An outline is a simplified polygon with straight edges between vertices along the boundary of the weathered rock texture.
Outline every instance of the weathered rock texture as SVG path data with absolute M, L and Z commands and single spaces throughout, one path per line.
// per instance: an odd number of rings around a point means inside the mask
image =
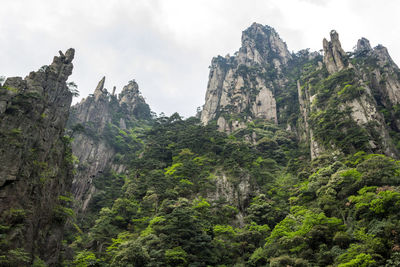
M 333 29 L 330 33 L 330 38 L 332 40 L 328 42 L 324 37 L 323 41 L 323 45 L 324 55 L 323 61 L 329 73 L 332 74 L 345 68 L 347 64 L 346 61 L 346 54 L 342 48 L 339 40 L 339 36 L 337 32 Z
M 114 93 L 110 95 L 104 87 L 105 77 L 103 77 L 96 88 L 93 94 L 71 108 L 71 113 L 68 127 L 73 133 L 72 151 L 79 161 L 76 174 L 73 181 L 72 192 L 74 196 L 77 211 L 85 211 L 96 190 L 94 184 L 94 180 L 107 171 L 113 171 L 117 173 L 124 172 L 126 168 L 121 162 L 117 162 L 113 157 L 122 149 L 116 143 L 119 129 L 125 130 L 132 127 L 136 120 L 145 120 L 151 118 L 150 109 L 141 95 L 137 83 L 133 80 L 127 84 L 117 98 L 115 95 L 115 88 L 113 89 Z
M 70 49 L 65 53 L 55 57 L 51 65 L 42 67 L 39 71 L 30 73 L 25 79 L 18 77 L 8 78 L 0 89 L 0 203 L 1 229 L 2 240 L 0 246 L 1 255 L 5 256 L 0 264 L 15 266 L 30 265 L 35 257 L 39 257 L 51 266 L 59 262 L 63 232 L 63 226 L 68 215 L 68 196 L 72 181 L 72 171 L 71 154 L 68 141 L 64 136 L 64 130 L 68 117 L 72 96 L 66 82 L 73 69 L 72 61 L 74 57 L 74 50 Z M 25 258 L 17 256 L 25 255 Z
M 237 213 L 235 223 L 239 226 L 244 226 L 244 219 L 245 215 L 243 212 L 246 206 L 250 203 L 252 198 L 257 190 L 254 185 L 251 184 L 249 175 L 245 175 L 241 177 L 239 184 L 236 185 L 230 181 L 229 176 L 224 173 L 218 173 L 218 171 L 215 175 L 215 191 L 210 191 L 207 196 L 207 199 L 212 203 L 227 203 L 230 205 L 238 208 L 238 215 Z
M 246 122 L 258 118 L 268 120 L 277 123 L 277 116 L 276 101 L 274 95 L 274 91 L 276 87 L 283 86 L 284 80 L 279 78 L 283 69 L 292 57 L 287 49 L 286 45 L 280 38 L 273 28 L 255 23 L 242 33 L 242 45 L 238 52 L 234 56 L 218 57 L 212 59 L 205 103 L 201 115 L 201 121 L 205 124 L 215 119 L 221 131 L 231 132 L 238 128 L 243 128 Z
M 399 141 L 400 123 L 400 71 L 389 55 L 387 49 L 380 45 L 372 49 L 368 40 L 364 38 L 359 40 L 354 52 L 346 53 L 341 46 L 338 33 L 332 29 L 330 33 L 330 41 L 323 39 L 323 56 L 316 52 L 311 53 L 307 50 L 302 50 L 295 54 L 290 54 L 285 44 L 279 37 L 273 28 L 255 23 L 244 31 L 242 37 L 242 46 L 234 56 L 218 57 L 212 59 L 205 101 L 200 117 L 204 125 L 215 120 L 220 131 L 230 133 L 246 127 L 249 122 L 259 120 L 271 121 L 290 131 L 295 132 L 300 141 L 308 142 L 310 149 L 310 156 L 314 158 L 324 153 L 350 153 L 350 151 L 364 150 L 394 156 L 399 155 L 395 146 Z M 336 124 L 331 120 L 337 120 Z
M 369 145 L 361 145 L 356 149 L 382 153 L 394 157 L 398 156 L 398 152 L 394 144 L 398 142 L 393 133 L 399 132 L 399 121 L 396 111 L 398 109 L 400 89 L 400 71 L 389 55 L 386 48 L 380 45 L 372 49 L 368 40 L 362 37 L 357 43 L 356 50 L 348 55 L 343 51 L 336 31 L 331 31 L 331 41 L 323 40 L 324 55 L 323 59 L 324 65 L 329 75 L 322 75 L 323 70 L 317 75 L 310 75 L 307 79 L 303 79 L 302 84 L 298 80 L 298 88 L 300 109 L 310 145 L 311 158 L 315 158 L 328 150 L 341 150 L 333 141 L 328 145 L 318 140 L 313 132 L 317 131 L 322 124 L 318 124 L 316 119 L 310 125 L 310 117 L 329 112 L 335 113 L 331 103 L 336 103 L 338 112 L 345 114 L 354 123 L 344 127 L 337 121 L 337 127 L 342 127 L 340 131 L 350 134 L 352 128 L 360 127 L 359 133 L 364 133 Z M 322 100 L 322 95 L 329 96 L 329 101 Z M 321 88 L 316 90 L 316 85 Z M 319 78 L 320 84 L 316 83 Z M 323 117 L 319 116 L 320 122 Z

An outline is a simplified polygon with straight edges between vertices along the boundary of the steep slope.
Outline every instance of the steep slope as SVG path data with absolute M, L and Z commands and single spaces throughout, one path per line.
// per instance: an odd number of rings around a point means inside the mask
M 138 145 L 130 129 L 141 120 L 150 120 L 151 116 L 149 107 L 140 93 L 137 83 L 133 80 L 128 83 L 122 90 L 118 97 L 115 94 L 115 86 L 112 95 L 104 88 L 105 77 L 103 77 L 96 88 L 93 94 L 71 108 L 70 117 L 68 124 L 69 128 L 73 133 L 72 151 L 79 161 L 73 183 L 72 190 L 76 203 L 76 209 L 79 211 L 85 211 L 96 190 L 94 183 L 95 179 L 111 172 L 116 173 L 120 173 L 124 172 L 126 168 L 123 163 L 123 158 L 121 154 L 129 149 L 133 149 L 133 146 Z M 118 154 L 118 158 L 114 157 Z
M 63 236 L 63 226 L 71 211 L 68 207 L 70 203 L 69 191 L 72 183 L 72 158 L 68 138 L 64 136 L 64 129 L 68 117 L 72 96 L 66 82 L 73 69 L 72 61 L 74 57 L 74 50 L 69 48 L 64 55 L 60 50 L 60 56 L 55 56 L 51 65 L 42 67 L 39 71 L 30 73 L 25 79 L 18 77 L 8 78 L 0 89 L 0 162 L 0 214 L 1 222 L 0 265 L 19 266 L 30 265 L 36 259 L 44 259 L 48 265 L 56 265 L 60 260 L 61 243 Z

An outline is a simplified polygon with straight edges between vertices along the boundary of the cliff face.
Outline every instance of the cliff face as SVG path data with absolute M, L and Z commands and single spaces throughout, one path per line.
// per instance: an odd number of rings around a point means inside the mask
M 119 96 L 115 96 L 115 87 L 111 95 L 104 87 L 105 76 L 99 83 L 93 94 L 71 108 L 71 113 L 69 123 L 69 128 L 73 133 L 72 151 L 79 161 L 76 174 L 73 181 L 72 192 L 76 201 L 76 209 L 79 211 L 85 211 L 89 203 L 96 191 L 94 184 L 94 180 L 106 172 L 123 173 L 126 168 L 122 162 L 115 159 L 115 154 L 123 152 L 126 148 L 120 140 L 129 139 L 129 129 L 139 120 L 146 120 L 151 117 L 150 110 L 144 99 L 140 94 L 137 83 L 133 80 L 128 83 L 123 89 Z
M 245 123 L 254 119 L 259 118 L 275 122 L 277 122 L 277 117 L 276 100 L 274 96 L 275 88 L 281 86 L 285 83 L 285 79 L 281 78 L 283 68 L 285 67 L 292 57 L 287 49 L 286 45 L 280 38 L 273 28 L 255 23 L 242 33 L 242 46 L 234 56 L 218 57 L 212 59 L 209 78 L 206 95 L 206 100 L 201 115 L 201 120 L 205 125 L 212 120 L 216 119 L 220 130 L 230 132 L 236 129 L 244 127 Z
M 399 79 L 399 70 L 390 57 L 386 49 L 380 45 L 372 49 L 367 39 L 363 38 L 359 40 L 355 51 L 346 54 L 341 47 L 338 34 L 332 30 L 330 42 L 323 40 L 324 55 L 323 60 L 323 66 L 315 67 L 315 72 L 309 75 L 298 84 L 299 99 L 302 118 L 309 137 L 311 157 L 315 158 L 328 150 L 335 150 L 339 152 L 345 152 L 361 150 L 372 152 L 382 153 L 394 157 L 399 156 L 395 145 L 398 141 L 399 126 L 396 114 L 398 102 L 397 96 L 400 92 Z M 328 73 L 323 73 L 325 68 Z
M 314 158 L 329 151 L 339 153 L 362 150 L 394 156 L 399 155 L 395 146 L 399 140 L 399 127 L 400 71 L 389 55 L 386 48 L 380 45 L 372 49 L 367 39 L 363 38 L 359 40 L 355 51 L 346 53 L 341 46 L 338 33 L 333 30 L 330 34 L 330 40 L 323 39 L 323 56 L 316 52 L 310 53 L 307 49 L 291 55 L 285 44 L 271 27 L 254 24 L 242 33 L 242 46 L 234 56 L 217 57 L 212 60 L 205 102 L 201 115 L 201 121 L 205 124 L 215 120 L 220 130 L 230 133 L 245 126 L 250 122 L 257 119 L 274 122 L 284 128 L 295 133 L 300 141 L 309 143 L 311 157 Z
M 70 49 L 64 54 L 54 57 L 52 65 L 42 67 L 39 71 L 30 73 L 25 79 L 18 77 L 8 78 L 0 89 L 0 136 L 2 141 L 0 145 L 0 209 L 2 240 L 0 249 L 2 257 L 0 265 L 20 266 L 32 263 L 36 256 L 50 265 L 56 264 L 59 260 L 64 223 L 69 215 L 68 205 L 70 200 L 68 194 L 72 181 L 72 160 L 68 138 L 64 137 L 64 128 L 66 124 L 72 99 L 72 94 L 68 88 L 66 81 L 72 72 L 73 66 L 74 50 Z

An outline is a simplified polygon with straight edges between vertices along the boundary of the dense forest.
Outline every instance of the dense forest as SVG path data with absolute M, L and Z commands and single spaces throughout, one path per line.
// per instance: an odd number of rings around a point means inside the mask
M 93 94 L 69 109 L 75 87 L 66 83 L 72 69 L 73 49 L 59 55 L 51 65 L 31 74 L 25 79 L 9 78 L 0 86 L 0 134 L 3 166 L 0 170 L 0 266 L 272 266 L 400 266 L 400 116 L 400 71 L 383 46 L 371 47 L 365 38 L 360 39 L 355 51 L 344 53 L 336 32 L 331 31 L 331 41 L 323 40 L 324 54 L 303 50 L 291 54 L 272 27 L 254 24 L 243 32 L 242 47 L 234 56 L 216 57 L 212 61 L 205 105 L 198 115 L 184 119 L 177 113 L 170 116 L 153 114 L 141 95 L 135 80 L 130 81 L 119 96 L 105 90 L 103 77 Z
M 296 144 L 294 136 L 272 124 L 255 121 L 244 130 L 228 135 L 218 132 L 214 125 L 202 126 L 196 118 L 182 119 L 176 114 L 170 117 L 159 117 L 149 130 L 138 128 L 128 133 L 121 130 L 117 136 L 124 136 L 125 146 L 140 147 L 123 155 L 132 171 L 129 176 L 112 172 L 104 173 L 95 183 L 99 191 L 94 198 L 89 212 L 80 218 L 69 217 L 70 222 L 74 225 L 66 239 L 77 255 L 71 265 L 86 266 L 231 266 L 235 265 L 256 266 L 325 266 L 329 265 L 350 266 L 395 266 L 400 263 L 400 255 L 397 234 L 400 229 L 398 210 L 400 205 L 400 165 L 398 161 L 380 154 L 369 154 L 363 151 L 342 155 L 323 155 L 310 162 L 306 150 Z M 214 180 L 223 178 L 229 180 L 232 187 L 229 195 L 218 194 L 218 182 Z M 256 143 L 249 143 L 244 137 L 254 130 L 262 138 Z M 248 198 L 241 197 L 238 187 L 246 187 L 249 192 Z

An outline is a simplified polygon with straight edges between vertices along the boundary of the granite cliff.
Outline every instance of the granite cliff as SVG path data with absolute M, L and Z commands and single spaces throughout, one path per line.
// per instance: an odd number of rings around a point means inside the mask
M 0 265 L 23 266 L 31 265 L 35 260 L 44 261 L 49 265 L 55 266 L 60 262 L 61 244 L 63 237 L 63 228 L 66 221 L 72 214 L 69 206 L 72 199 L 69 192 L 71 187 L 73 175 L 72 156 L 68 137 L 64 137 L 64 128 L 66 124 L 72 99 L 72 94 L 68 88 L 67 81 L 72 72 L 73 66 L 74 50 L 69 48 L 64 55 L 60 50 L 60 55 L 55 57 L 52 63 L 48 66 L 43 66 L 39 71 L 33 72 L 23 79 L 19 77 L 8 78 L 0 89 L 0 159 L 0 214 L 1 222 Z
M 255 23 L 242 33 L 242 45 L 238 52 L 233 56 L 229 56 L 223 57 L 219 56 L 212 59 L 206 95 L 206 100 L 201 113 L 201 122 L 206 123 L 214 119 L 216 120 L 220 130 L 230 132 L 244 127 L 245 123 L 257 118 L 268 120 L 277 123 L 277 117 L 276 100 L 274 96 L 275 89 L 281 86 L 285 83 L 285 79 L 282 79 L 282 72 L 292 57 L 285 44 L 273 28 Z
M 242 33 L 242 46 L 234 56 L 216 57 L 212 59 L 205 101 L 200 117 L 204 124 L 212 122 L 216 123 L 220 131 L 231 133 L 236 130 L 246 128 L 249 123 L 259 119 L 272 122 L 297 135 L 298 140 L 309 144 L 311 159 L 328 151 L 332 153 L 340 153 L 359 150 L 381 153 L 391 156 L 398 156 L 396 146 L 399 139 L 399 120 L 397 114 L 400 89 L 400 70 L 390 57 L 386 48 L 380 45 L 372 49 L 367 39 L 363 38 L 358 41 L 355 51 L 346 53 L 342 48 L 337 31 L 331 31 L 329 40 L 323 39 L 323 54 L 302 50 L 296 53 L 290 53 L 284 43 L 273 28 L 255 23 Z M 256 135 L 248 135 L 256 143 L 259 139 Z
M 138 84 L 133 80 L 124 87 L 119 95 L 115 95 L 115 86 L 110 94 L 104 86 L 105 77 L 103 77 L 98 84 L 93 94 L 82 100 L 71 108 L 68 126 L 73 135 L 72 150 L 73 154 L 77 157 L 78 161 L 72 187 L 72 192 L 76 201 L 76 211 L 85 211 L 89 203 L 96 191 L 94 184 L 94 180 L 101 176 L 108 175 L 112 172 L 117 174 L 125 172 L 126 168 L 123 163 L 123 152 L 131 148 L 124 145 L 129 145 L 131 137 L 130 129 L 132 129 L 139 120 L 145 121 L 151 118 L 150 108 L 146 103 L 139 90 Z

